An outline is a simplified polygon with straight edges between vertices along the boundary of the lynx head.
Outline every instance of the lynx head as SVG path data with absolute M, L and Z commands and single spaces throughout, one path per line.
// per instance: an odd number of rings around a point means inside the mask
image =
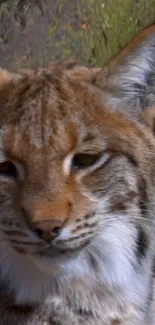
M 82 66 L 74 62 L 54 63 L 49 67 L 14 75 L 1 71 L 0 88 L 0 199 L 0 256 L 1 282 L 6 283 L 8 289 L 16 292 L 16 300 L 38 300 L 52 283 L 62 283 L 73 278 L 83 278 L 94 286 L 94 281 L 101 281 L 120 286 L 125 285 L 133 275 L 134 267 L 142 264 L 152 244 L 154 229 L 154 212 L 151 198 L 155 191 L 154 187 L 155 167 L 155 142 L 151 128 L 153 124 L 149 122 L 150 127 L 146 127 L 140 112 L 138 119 L 129 119 L 125 113 L 120 113 L 118 109 L 112 110 L 105 103 L 105 93 L 96 84 L 99 69 L 93 69 Z M 153 121 L 154 114 L 150 113 L 149 120 Z M 149 109 L 144 119 L 148 120 Z

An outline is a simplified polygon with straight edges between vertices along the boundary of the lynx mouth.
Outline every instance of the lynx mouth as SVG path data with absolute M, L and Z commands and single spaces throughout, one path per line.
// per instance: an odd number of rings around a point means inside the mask
M 61 260 L 64 258 L 66 259 L 71 258 L 80 254 L 88 245 L 90 241 L 91 240 L 88 240 L 84 242 L 79 244 L 74 243 L 74 245 L 69 245 L 62 241 L 50 243 L 43 242 L 40 246 L 40 243 L 39 245 L 32 243 L 26 242 L 28 243 L 24 243 L 24 245 L 14 243 L 14 245 L 10 245 L 14 248 L 14 250 L 20 254 L 23 254 L 40 257 L 42 258 L 43 257 L 47 259 L 56 260 Z
M 46 250 L 43 251 L 36 255 L 39 255 L 43 257 L 57 259 L 65 257 L 66 258 L 71 258 L 78 255 L 88 246 L 90 241 L 86 241 L 83 243 L 79 245 L 70 246 L 69 248 L 68 244 L 66 247 L 62 240 L 61 244 L 54 245 L 54 243 L 50 245 L 49 246 Z
M 76 275 L 76 269 L 78 266 L 81 270 L 81 262 L 79 261 L 82 261 L 84 256 L 85 256 L 85 248 L 87 247 L 88 243 L 75 249 L 62 249 L 52 246 L 43 251 L 39 253 L 33 254 L 27 256 L 29 260 L 33 263 L 39 272 L 41 272 L 48 275 L 54 279 L 52 280 L 60 279 L 60 278 L 64 279 L 64 277 L 73 275 L 75 273 Z

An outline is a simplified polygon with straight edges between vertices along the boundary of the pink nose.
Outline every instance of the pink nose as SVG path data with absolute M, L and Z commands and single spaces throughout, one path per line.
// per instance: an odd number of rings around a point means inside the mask
M 36 222 L 33 224 L 33 228 L 37 235 L 39 237 L 44 240 L 49 242 L 50 241 L 54 240 L 59 234 L 60 230 L 62 226 L 62 222 L 61 222 L 58 220 L 48 220 L 44 221 Z

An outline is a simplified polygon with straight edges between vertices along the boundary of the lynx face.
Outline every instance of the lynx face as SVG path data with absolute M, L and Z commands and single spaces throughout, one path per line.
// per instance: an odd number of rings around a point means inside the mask
M 152 211 L 151 196 L 153 192 L 155 148 L 155 142 L 151 132 L 140 122 L 130 120 L 117 111 L 111 111 L 105 104 L 103 92 L 93 84 L 94 76 L 92 71 L 84 67 L 54 64 L 50 68 L 31 71 L 24 76 L 14 77 L 3 86 L 0 93 L 1 103 L 0 119 L 1 123 L 0 148 L 0 256 L 1 276 L 5 282 L 12 277 L 17 279 L 9 286 L 16 291 L 27 283 L 33 287 L 36 281 L 41 286 L 41 275 L 58 281 L 67 277 L 68 279 L 86 276 L 85 280 L 97 281 L 102 278 L 106 282 L 118 284 L 126 283 L 132 276 L 132 270 L 141 262 L 150 246 L 151 239 L 154 233 L 154 221 Z

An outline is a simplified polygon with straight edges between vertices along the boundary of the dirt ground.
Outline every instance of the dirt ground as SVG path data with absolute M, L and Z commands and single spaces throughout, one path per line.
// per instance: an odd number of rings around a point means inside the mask
M 64 3 L 56 0 L 46 0 L 46 2 L 42 3 L 42 7 L 25 8 L 23 13 L 16 6 L 16 2 L 11 0 L 11 2 L 7 1 L 0 5 L 0 63 L 1 67 L 15 70 L 22 67 L 28 67 L 41 65 L 53 60 L 58 60 L 67 57 L 73 57 L 72 52 L 77 57 L 82 59 L 82 49 L 78 37 L 71 41 L 71 47 L 67 49 L 67 40 L 70 40 L 72 29 L 77 30 L 77 35 L 84 21 L 76 12 L 74 15 L 75 5 L 75 0 L 68 0 Z M 67 20 L 70 24 L 70 28 L 61 28 L 66 24 Z M 60 12 L 61 10 L 61 19 L 59 19 Z
M 122 48 L 141 30 L 151 24 L 155 22 L 155 0 L 115 0 L 21 0 L 0 0 L 0 66 L 14 71 L 20 68 L 33 67 L 43 65 L 53 60 L 73 58 L 97 65 L 102 65 L 119 53 Z M 20 2 L 28 4 L 23 6 L 23 10 L 16 4 Z

